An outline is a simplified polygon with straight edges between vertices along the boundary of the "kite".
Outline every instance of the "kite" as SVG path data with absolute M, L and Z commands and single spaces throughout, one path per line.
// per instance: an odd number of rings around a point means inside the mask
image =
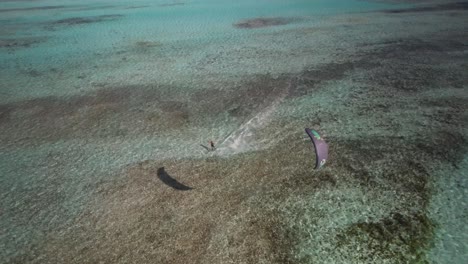
M 322 168 L 325 164 L 328 158 L 328 145 L 317 131 L 313 130 L 314 129 L 305 128 L 305 131 L 311 139 L 313 143 L 316 155 L 316 161 L 315 168 L 313 169 L 318 169 Z

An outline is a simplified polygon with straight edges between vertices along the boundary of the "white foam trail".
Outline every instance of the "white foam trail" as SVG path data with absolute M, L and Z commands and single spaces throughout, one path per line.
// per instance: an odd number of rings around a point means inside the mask
M 271 120 L 273 114 L 286 96 L 289 89 L 288 87 L 283 94 L 262 111 L 258 113 L 248 121 L 241 125 L 238 129 L 233 132 L 226 138 L 220 144 L 217 152 L 221 155 L 226 155 L 235 154 L 258 149 L 266 147 L 267 145 L 260 141 L 255 140 L 254 136 L 257 130 L 266 126 Z M 291 83 L 288 85 L 291 86 Z

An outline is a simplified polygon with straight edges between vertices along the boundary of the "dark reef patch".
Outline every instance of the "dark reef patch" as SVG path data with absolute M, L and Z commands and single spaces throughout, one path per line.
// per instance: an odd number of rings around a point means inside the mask
M 161 4 L 157 5 L 160 7 L 164 7 L 179 6 L 186 5 L 186 3 L 180 2 L 175 2 L 177 3 L 171 3 Z
M 13 8 L 9 8 L 1 9 L 0 7 L 0 13 L 13 12 L 23 12 L 40 11 L 44 11 L 61 9 L 69 11 L 69 10 L 76 11 L 87 11 L 105 9 L 114 8 L 117 6 L 113 5 L 100 5 L 96 6 L 76 5 L 58 5 L 54 6 L 39 6 L 33 7 Z
M 367 80 L 370 84 L 408 92 L 423 91 L 443 87 L 461 87 L 468 81 L 468 77 L 465 73 L 466 67 L 462 67 L 467 55 L 451 54 L 454 52 L 462 52 L 468 47 L 465 43 L 468 37 L 467 35 L 454 33 L 447 36 L 430 37 L 425 40 L 419 39 L 413 39 L 389 41 L 381 43 L 378 47 L 369 52 L 359 55 L 357 61 L 364 63 L 373 64 L 377 66 L 369 70 Z
M 136 52 L 144 53 L 145 52 L 150 52 L 154 50 L 157 48 L 162 46 L 162 43 L 157 41 L 153 41 L 141 40 L 143 41 L 138 41 L 130 48 L 132 49 Z
M 90 11 L 94 10 L 111 9 L 118 7 L 114 5 L 99 5 L 97 6 L 79 6 L 72 7 L 70 8 L 74 11 Z
M 467 150 L 467 146 L 468 140 L 464 135 L 457 132 L 452 131 L 448 130 L 450 129 L 442 130 L 435 132 L 430 136 L 428 135 L 423 135 L 416 141 L 416 145 L 419 151 L 418 155 L 422 155 L 430 157 L 434 161 L 436 160 L 449 163 L 455 166 L 462 161 L 464 155 Z M 451 122 L 453 126 L 455 122 Z
M 379 85 L 385 87 L 389 87 L 406 91 L 416 91 L 431 88 L 446 79 L 439 77 L 447 75 L 450 71 L 439 70 L 427 65 L 411 65 L 404 63 L 398 64 L 394 64 L 387 64 L 384 68 L 380 68 L 375 71 L 373 75 L 373 81 Z
M 42 72 L 33 68 L 29 67 L 27 68 L 19 68 L 18 71 L 19 73 L 25 75 L 25 76 L 34 77 L 32 78 L 40 77 L 44 75 L 44 72 Z
M 428 204 L 430 196 L 429 183 L 431 179 L 431 170 L 426 164 L 436 164 L 440 161 L 456 164 L 461 161 L 466 150 L 466 139 L 460 133 L 445 133 L 436 129 L 427 136 L 414 139 L 399 137 L 385 137 L 368 138 L 361 140 L 345 140 L 335 139 L 333 159 L 341 161 L 338 165 L 360 184 L 367 188 L 381 188 L 387 190 L 393 189 L 401 194 L 412 198 L 414 203 L 419 203 L 423 208 Z
M 444 32 L 437 36 L 428 36 L 419 38 L 399 39 L 386 41 L 378 43 L 376 48 L 370 52 L 362 55 L 370 56 L 373 59 L 399 59 L 403 60 L 409 57 L 412 59 L 417 59 L 416 62 L 422 62 L 429 63 L 431 59 L 433 60 L 439 60 L 449 55 L 448 53 L 456 51 L 463 51 L 468 48 L 466 41 L 468 38 L 468 34 L 461 32 Z M 437 57 L 431 58 L 431 55 L 437 55 Z M 443 60 L 445 63 L 447 60 Z
M 468 2 L 465 1 L 461 2 L 446 3 L 428 6 L 422 6 L 404 9 L 396 9 L 386 10 L 383 12 L 388 13 L 396 14 L 405 13 L 410 13 L 425 12 L 446 11 L 467 10 L 468 10 Z
M 190 101 L 197 102 L 200 113 L 221 112 L 226 110 L 233 116 L 241 118 L 249 117 L 252 113 L 256 113 L 279 98 L 285 97 L 292 98 L 307 95 L 321 88 L 321 84 L 328 81 L 339 80 L 356 70 L 371 69 L 377 64 L 377 62 L 362 60 L 358 60 L 339 63 L 330 63 L 307 69 L 295 75 L 289 74 L 284 74 L 277 76 L 267 75 L 257 75 L 250 79 L 243 82 L 236 86 L 226 90 L 208 89 L 199 90 L 193 93 Z
M 139 6 L 132 6 L 126 7 L 123 9 L 137 9 L 151 7 L 148 5 L 141 5 Z
M 294 84 L 290 87 L 288 95 L 291 97 L 298 97 L 306 95 L 311 92 L 317 89 L 319 85 L 325 82 L 330 81 L 343 79 L 347 74 L 351 74 L 353 71 L 358 70 L 371 69 L 378 63 L 376 62 L 361 60 L 357 60 L 355 61 L 350 61 L 339 63 L 331 63 L 320 65 L 318 67 L 305 70 L 296 76 L 295 76 L 294 80 L 295 80 Z
M 67 26 L 86 24 L 92 23 L 96 23 L 108 21 L 111 21 L 119 19 L 123 17 L 123 15 L 117 14 L 113 14 L 109 15 L 92 16 L 88 17 L 75 17 L 57 20 L 51 23 L 53 25 L 69 25 Z
M 67 6 L 60 5 L 56 6 L 41 6 L 33 7 L 17 8 L 13 8 L 1 9 L 0 7 L 0 13 L 4 12 L 8 12 L 27 11 L 35 11 L 44 10 L 48 10 L 61 9 L 68 8 L 71 6 Z
M 291 79 L 288 75 L 284 75 L 277 78 L 273 78 L 269 75 L 258 75 L 251 79 L 247 80 L 236 86 L 226 90 L 216 89 L 206 89 L 195 91 L 191 96 L 191 101 L 197 103 L 196 108 L 198 113 L 202 114 L 217 113 L 227 111 L 233 116 L 242 120 L 251 117 L 252 113 L 256 113 L 261 109 L 270 104 L 287 92 L 290 86 Z
M 23 37 L 25 38 L 6 39 L 4 38 L 0 39 L 0 48 L 6 48 L 10 49 L 21 48 L 28 48 L 32 46 L 45 41 L 45 37 L 30 38 L 32 37 Z
M 10 111 L 8 107 L 0 105 L 0 124 L 2 124 L 2 123 L 7 121 L 8 118 L 9 120 L 9 113 Z
M 31 143 L 35 141 L 54 140 L 61 138 L 95 136 L 100 137 L 121 136 L 125 128 L 114 129 L 116 124 L 112 122 L 113 118 L 117 118 L 122 122 L 130 126 L 134 126 L 133 121 L 145 124 L 137 127 L 147 132 L 151 130 L 158 131 L 164 130 L 175 125 L 182 125 L 188 114 L 187 110 L 181 107 L 175 111 L 170 111 L 170 103 L 165 103 L 161 96 L 161 92 L 150 87 L 132 86 L 113 89 L 105 89 L 82 96 L 75 96 L 63 98 L 59 97 L 48 97 L 7 104 L 0 106 L 3 111 L 2 126 L 16 126 L 17 133 L 3 133 L 0 137 L 0 141 L 11 143 L 26 140 Z M 148 105 L 161 104 L 161 112 L 146 112 Z M 158 126 L 151 125 L 155 114 L 158 118 Z M 126 128 L 131 131 L 135 131 L 135 129 Z
M 350 247 L 360 255 L 361 260 L 368 260 L 369 256 L 377 256 L 382 259 L 386 259 L 403 263 L 426 263 L 425 251 L 431 246 L 431 242 L 434 232 L 435 225 L 423 212 L 415 212 L 411 214 L 403 214 L 396 212 L 385 218 L 379 219 L 376 221 L 355 223 L 350 226 L 341 233 L 337 235 L 338 245 L 342 247 Z M 359 243 L 360 247 L 356 248 L 354 243 Z
M 289 24 L 293 22 L 297 21 L 297 19 L 281 17 L 275 17 L 271 18 L 257 18 L 245 20 L 238 22 L 234 24 L 234 27 L 238 28 L 247 29 L 252 29 L 266 27 L 285 25 Z

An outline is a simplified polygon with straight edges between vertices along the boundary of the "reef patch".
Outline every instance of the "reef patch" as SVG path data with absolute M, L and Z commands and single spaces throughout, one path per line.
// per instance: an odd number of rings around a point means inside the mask
M 276 26 L 285 25 L 289 24 L 295 21 L 297 21 L 297 19 L 282 17 L 273 17 L 269 18 L 257 18 L 245 20 L 238 22 L 234 24 L 234 27 L 244 29 L 254 29 L 259 28 Z
M 180 2 L 175 2 L 177 3 L 172 3 L 160 4 L 157 6 L 162 7 L 166 7 L 177 6 L 181 6 L 186 5 L 186 3 Z
M 430 242 L 434 232 L 435 224 L 423 213 L 419 212 L 415 212 L 411 214 L 403 214 L 396 212 L 385 218 L 374 221 L 356 223 L 348 227 L 341 233 L 337 235 L 338 243 L 341 246 L 353 248 L 356 258 L 362 260 L 368 260 L 368 256 L 377 256 L 381 259 L 385 259 L 393 262 L 398 261 L 401 263 L 425 263 L 427 260 L 423 251 L 430 247 Z M 351 242 L 359 243 L 358 247 Z
M 8 38 L 4 38 L 0 39 L 0 48 L 6 48 L 10 49 L 21 48 L 28 48 L 32 46 L 45 41 L 44 37 L 33 38 L 29 37 L 26 37 L 22 38 L 14 38 L 16 39 Z
M 409 13 L 426 12 L 447 11 L 458 11 L 462 10 L 463 11 L 468 10 L 468 2 L 464 1 L 462 2 L 457 2 L 440 4 L 429 6 L 421 6 L 412 8 L 402 9 L 397 9 L 385 10 L 384 13 L 398 14 L 403 13 Z
M 93 16 L 85 17 L 73 17 L 54 21 L 50 24 L 55 25 L 66 25 L 70 26 L 77 25 L 95 23 L 110 21 L 116 20 L 123 17 L 123 15 L 117 14 L 112 14 L 108 15 Z
M 39 6 L 35 7 L 19 8 L 13 8 L 1 9 L 0 7 L 0 13 L 6 12 L 10 12 L 27 11 L 35 11 L 44 10 L 48 10 L 61 9 L 68 8 L 71 6 L 67 6 L 60 5 L 56 6 Z

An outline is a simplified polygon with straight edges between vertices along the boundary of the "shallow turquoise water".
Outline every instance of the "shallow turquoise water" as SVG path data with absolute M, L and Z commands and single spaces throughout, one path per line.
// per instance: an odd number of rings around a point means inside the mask
M 388 8 L 395 6 L 361 1 L 334 0 L 330 1 L 245 1 L 193 1 L 181 4 L 162 1 L 135 1 L 130 4 L 124 1 L 45 1 L 38 4 L 34 2 L 4 2 L 2 24 L 7 26 L 1 33 L 0 38 L 9 40 L 32 41 L 28 47 L 0 48 L 1 75 L 4 81 L 1 86 L 2 97 L 0 101 L 14 101 L 25 97 L 54 95 L 76 93 L 77 86 L 84 87 L 89 86 L 89 82 L 103 82 L 126 74 L 126 69 L 144 75 L 147 71 L 137 69 L 140 63 L 151 68 L 152 58 L 143 54 L 148 47 L 134 47 L 137 42 L 156 42 L 159 46 L 159 57 L 169 58 L 173 63 L 164 68 L 161 76 L 177 75 L 191 59 L 197 60 L 216 50 L 228 50 L 244 46 L 246 42 L 264 44 L 253 39 L 259 34 L 292 28 L 317 26 L 324 17 L 350 12 L 363 12 L 371 10 Z M 252 31 L 235 28 L 233 24 L 243 20 L 258 17 L 280 17 L 296 19 L 293 23 L 282 26 L 261 28 Z M 70 18 L 103 20 L 83 23 L 56 23 L 57 21 Z M 91 76 L 87 83 L 76 79 L 75 74 Z M 134 58 L 132 62 L 118 61 L 123 56 Z M 26 72 L 43 73 L 33 79 Z M 47 6 L 45 9 L 33 10 L 33 6 Z
M 365 90 L 365 85 L 359 83 L 360 74 L 349 77 L 337 70 L 340 80 L 333 81 L 335 62 L 343 59 L 339 54 L 355 54 L 349 50 L 392 37 L 401 39 L 412 35 L 407 26 L 368 12 L 398 6 L 372 2 L 339 0 L 329 1 L 286 1 L 274 0 L 252 1 L 218 1 L 212 0 L 181 3 L 162 1 L 85 1 L 2 2 L 0 41 L 11 41 L 12 45 L 0 47 L 0 102 L 15 126 L 2 127 L 5 138 L 15 139 L 0 145 L 0 175 L 1 205 L 9 211 L 0 217 L 3 233 L 0 240 L 13 241 L 19 245 L 40 244 L 47 232 L 65 226 L 84 208 L 98 181 L 112 180 L 123 167 L 147 160 L 154 160 L 207 157 L 199 143 L 212 139 L 220 143 L 217 153 L 225 158 L 240 153 L 272 147 L 283 139 L 297 140 L 297 126 L 318 124 L 331 135 L 352 140 L 394 136 L 396 132 L 387 125 L 394 124 L 400 135 L 411 137 L 416 132 L 404 128 L 413 124 L 415 120 L 397 121 L 401 116 L 420 113 L 413 108 L 356 117 L 358 107 L 350 109 L 348 102 L 360 97 L 355 90 Z M 325 88 L 292 99 L 280 92 L 258 108 L 243 103 L 251 96 L 256 97 L 255 90 L 244 90 L 247 94 L 228 110 L 218 106 L 224 102 L 211 101 L 213 108 L 205 103 L 207 97 L 237 97 L 232 90 L 245 87 L 249 80 L 265 76 L 266 82 L 278 79 L 287 91 L 288 82 L 281 79 L 310 67 L 331 62 L 332 68 L 310 73 L 311 83 L 321 78 L 332 81 Z M 398 204 L 399 195 L 389 192 L 374 200 L 375 206 L 363 201 L 354 208 L 349 205 L 362 198 L 367 198 L 368 192 L 354 189 L 348 193 L 340 189 L 308 201 L 312 206 L 326 206 L 326 215 L 316 227 L 345 225 L 361 221 L 365 215 L 354 212 L 368 209 L 368 214 L 384 218 L 390 205 Z M 289 24 L 247 30 L 235 27 L 235 23 L 249 18 L 292 18 Z M 189 116 L 190 126 L 176 126 L 160 133 L 157 127 L 146 126 L 147 119 L 156 118 L 167 115 L 176 120 Z M 327 205 L 333 197 L 349 201 L 337 207 Z M 305 246 L 303 254 L 321 255 L 313 246 Z M 162 97 L 165 101 L 145 100 L 146 93 Z M 25 124 L 35 116 L 39 119 L 46 124 Z M 5 252 L 13 256 L 17 248 L 11 243 Z M 58 6 L 64 7 L 33 10 L 30 6 Z M 95 95 L 106 88 L 111 99 Z M 251 107 L 252 112 L 235 113 L 243 107 Z M 419 27 L 425 29 L 426 22 L 415 19 Z M 276 121 L 273 133 L 264 129 Z M 164 112 L 158 102 L 173 110 Z M 262 82 L 252 82 L 251 86 L 261 86 Z M 322 243 L 318 237 L 310 243 Z M 362 96 L 362 106 L 366 106 L 366 99 Z M 29 135 L 31 131 L 39 131 L 38 135 Z M 322 229 L 322 234 L 326 237 L 328 229 Z M 153 94 L 148 87 L 161 92 Z M 188 115 L 193 111 L 201 115 Z

